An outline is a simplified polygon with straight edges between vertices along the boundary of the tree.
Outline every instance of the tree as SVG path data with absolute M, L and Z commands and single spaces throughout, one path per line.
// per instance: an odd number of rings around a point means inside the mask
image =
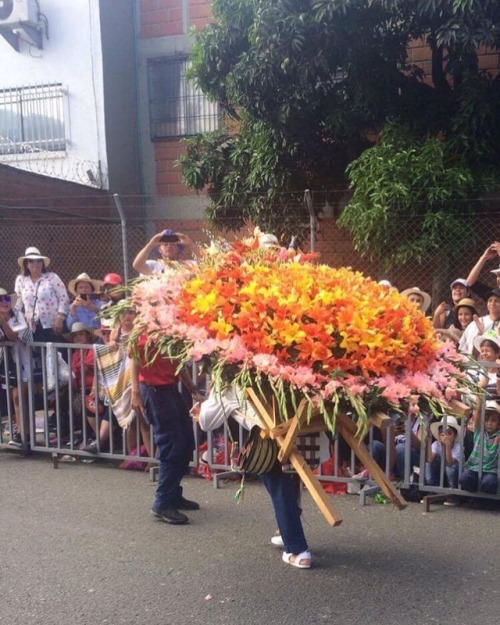
M 227 120 L 221 131 L 192 138 L 188 143 L 186 156 L 181 160 L 185 182 L 194 189 L 208 191 L 210 219 L 223 227 L 238 228 L 247 218 L 279 233 L 296 234 L 305 215 L 301 200 L 305 188 L 311 189 L 322 198 L 331 198 L 331 190 L 345 187 L 350 178 L 354 193 L 362 177 L 358 172 L 366 161 L 357 159 L 378 148 L 376 142 L 387 123 L 396 124 L 407 141 L 414 141 L 417 146 L 430 137 L 445 141 L 443 167 L 461 167 L 468 181 L 461 193 L 472 195 L 476 178 L 491 185 L 500 161 L 500 81 L 485 74 L 478 69 L 478 51 L 481 46 L 500 48 L 500 5 L 491 0 L 214 0 L 213 9 L 216 22 L 197 35 L 192 55 L 192 76 L 208 97 L 220 102 Z M 408 47 L 411 41 L 425 36 L 432 51 L 432 76 L 426 81 L 420 68 L 409 64 Z M 357 205 L 347 204 L 343 224 L 355 237 L 361 233 L 349 213 L 362 207 L 359 194 Z M 440 179 L 449 194 L 453 192 L 453 179 L 448 175 Z M 389 192 L 387 210 L 392 209 Z

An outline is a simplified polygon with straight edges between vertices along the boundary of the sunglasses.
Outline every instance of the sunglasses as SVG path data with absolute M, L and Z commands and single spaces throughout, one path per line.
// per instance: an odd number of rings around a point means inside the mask
M 9 295 L 0 295 L 0 302 L 5 302 L 10 303 L 11 301 L 11 296 Z

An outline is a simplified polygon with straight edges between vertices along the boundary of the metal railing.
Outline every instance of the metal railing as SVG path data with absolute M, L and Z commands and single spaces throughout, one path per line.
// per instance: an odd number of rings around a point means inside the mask
M 121 430 L 109 405 L 105 405 L 102 414 L 97 410 L 90 412 L 82 395 L 78 404 L 79 393 L 73 380 L 62 374 L 75 351 L 80 351 L 81 357 L 92 345 L 36 343 L 30 346 L 30 358 L 23 364 L 18 344 L 4 343 L 0 348 L 1 412 L 0 449 L 17 449 L 22 452 L 51 454 L 56 465 L 60 460 L 89 462 L 98 459 L 120 462 L 140 462 L 153 473 L 156 464 L 153 435 L 150 428 L 148 441 L 141 440 L 141 433 L 137 423 L 128 431 Z M 394 422 L 384 430 L 371 429 L 365 441 L 372 454 L 391 481 L 396 482 L 400 488 L 420 489 L 422 495 L 430 493 L 443 496 L 456 495 L 500 500 L 500 495 L 466 491 L 447 483 L 444 462 L 441 458 L 438 484 L 431 485 L 426 478 L 426 437 L 428 433 L 428 421 L 421 419 L 418 423 L 423 434 L 416 466 L 412 461 L 415 456 L 411 444 L 412 423 L 406 419 L 404 439 L 400 444 L 404 454 L 403 471 L 395 476 L 394 437 Z M 330 492 L 348 492 L 360 495 L 360 502 L 364 505 L 367 496 L 377 492 L 378 488 L 371 476 L 364 472 L 351 449 L 338 437 L 330 439 L 328 460 L 316 459 L 315 468 L 319 478 Z M 219 431 L 203 433 L 194 425 L 196 449 L 191 466 L 196 473 L 203 474 L 203 462 L 211 469 L 204 476 L 213 478 L 214 487 L 218 487 L 221 480 L 237 475 L 231 470 L 230 444 L 232 439 L 237 440 L 241 449 L 247 433 L 234 422 L 231 426 L 227 422 Z M 459 439 L 461 453 L 457 475 L 462 473 L 466 460 L 463 438 L 466 430 L 462 427 Z M 94 357 L 94 381 L 92 389 L 96 397 L 104 397 L 105 393 L 98 386 L 97 370 Z M 9 442 L 16 439 L 17 431 L 27 446 L 14 446 Z M 479 428 L 482 437 L 484 431 L 484 405 Z M 82 369 L 79 387 L 85 389 L 85 375 Z M 96 441 L 92 453 L 85 449 L 91 440 Z M 197 381 L 197 369 L 193 366 L 193 380 Z M 63 383 L 52 388 L 55 381 L 61 379 Z M 14 400 L 17 391 L 19 400 L 17 406 Z M 496 472 L 500 478 L 500 464 Z

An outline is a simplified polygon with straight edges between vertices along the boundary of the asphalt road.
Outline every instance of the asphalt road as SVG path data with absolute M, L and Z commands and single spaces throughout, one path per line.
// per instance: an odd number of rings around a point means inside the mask
M 321 623 L 340 625 L 498 625 L 500 610 L 500 572 L 499 512 L 434 506 L 427 515 L 418 503 L 401 512 L 373 502 L 361 509 L 355 496 L 337 496 L 335 501 L 345 517 L 342 526 L 330 528 L 305 493 L 303 519 L 315 566 L 310 571 L 296 569 L 281 562 L 280 551 L 269 543 L 274 527 L 271 505 L 260 483 L 248 484 L 244 503 L 236 505 L 232 498 L 238 486 L 232 482 L 215 491 L 209 482 L 190 477 L 185 479 L 185 495 L 200 502 L 202 510 L 190 513 L 191 524 L 171 527 L 149 516 L 154 487 L 145 474 L 117 470 L 106 465 L 62 464 L 57 471 L 47 459 L 24 458 L 0 451 L 1 512 L 0 624 L 10 625 L 188 625 L 303 625 Z

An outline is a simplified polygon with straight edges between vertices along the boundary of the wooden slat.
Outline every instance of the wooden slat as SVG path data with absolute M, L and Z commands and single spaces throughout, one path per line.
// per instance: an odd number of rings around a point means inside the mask
M 328 523 L 333 526 L 339 525 L 342 521 L 342 517 L 338 510 L 334 507 L 330 497 L 326 494 L 319 481 L 298 451 L 294 450 L 290 455 L 290 462 L 308 490 L 316 504 Z M 263 426 L 273 430 L 274 422 L 273 418 L 268 411 L 269 405 L 261 400 L 252 389 L 248 389 L 247 393 L 249 398 L 257 412 L 262 419 Z M 277 442 L 280 447 L 284 442 L 284 437 L 277 437 Z
M 348 416 L 341 414 L 338 417 L 338 426 L 340 434 L 348 444 L 376 482 L 381 490 L 398 509 L 404 509 L 407 505 L 406 501 L 395 487 L 388 479 L 385 473 L 381 468 L 374 460 L 365 444 L 357 439 L 355 435 L 356 426 Z
M 368 420 L 369 420 L 370 424 L 381 429 L 385 429 L 391 425 L 391 418 L 384 413 L 380 412 L 376 412 L 370 416 Z
M 282 464 L 287 462 L 291 453 L 295 446 L 295 441 L 298 431 L 299 425 L 297 417 L 293 417 L 293 419 L 290 419 L 290 426 L 287 432 L 285 437 L 280 437 L 280 439 L 284 441 L 280 445 L 280 447 L 278 455 L 278 459 Z

